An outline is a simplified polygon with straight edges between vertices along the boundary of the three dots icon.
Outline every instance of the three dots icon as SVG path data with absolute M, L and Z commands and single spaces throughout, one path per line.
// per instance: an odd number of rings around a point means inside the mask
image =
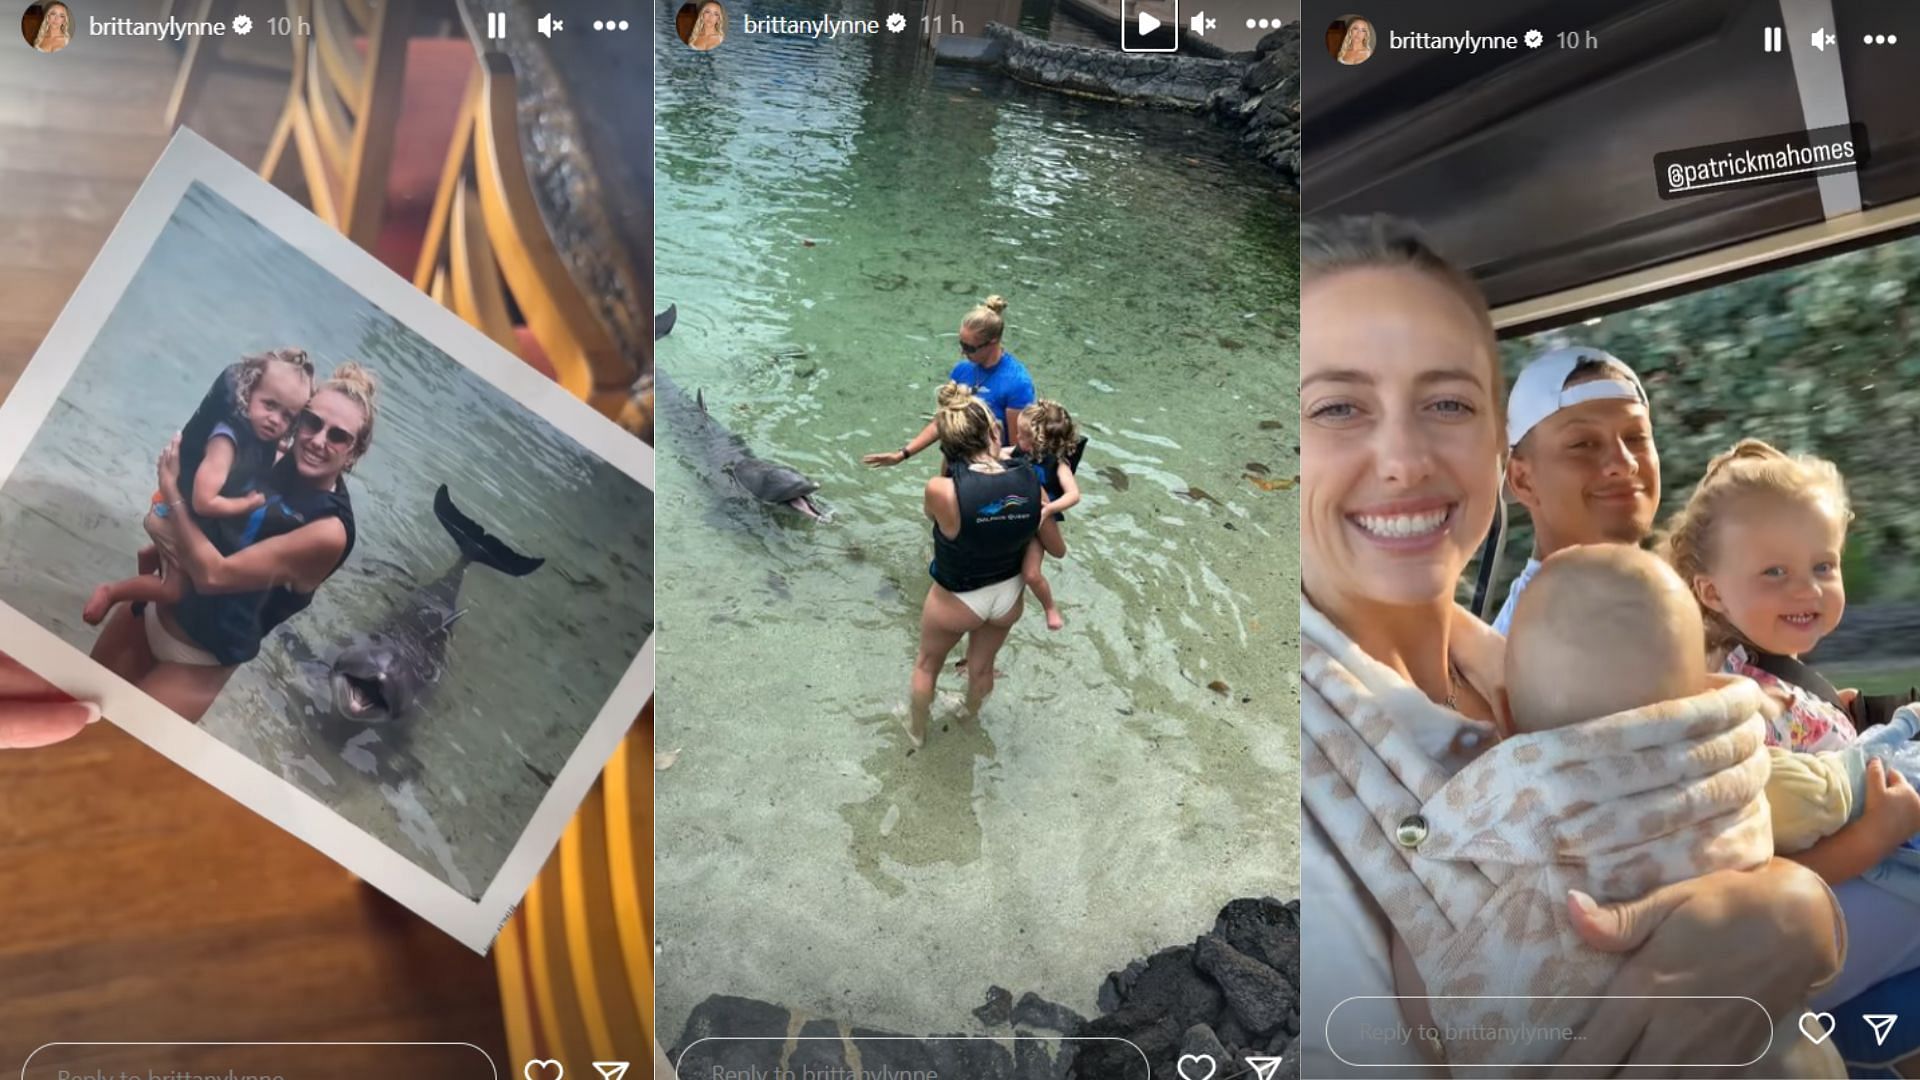
M 629 20 L 601 20 L 597 19 L 592 22 L 592 28 L 597 31 L 627 31 L 630 27 Z

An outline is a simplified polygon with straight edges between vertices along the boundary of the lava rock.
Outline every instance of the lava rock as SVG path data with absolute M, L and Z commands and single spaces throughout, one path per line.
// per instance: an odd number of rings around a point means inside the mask
M 1075 1080 L 1147 1080 L 1148 1075 L 1173 1075 L 1182 1030 L 1170 1016 L 1161 1015 L 1156 1019 L 1151 1008 L 1142 1006 L 1125 1008 L 1090 1021 L 1075 1044 L 1075 1055 L 1066 1076 Z
M 1257 1034 L 1265 1034 L 1279 1028 L 1289 1011 L 1297 1011 L 1298 1001 L 1295 989 L 1277 970 L 1247 956 L 1217 936 L 1208 935 L 1201 939 L 1195 952 L 1195 964 L 1219 983 L 1228 1003 L 1248 1030 Z
M 1014 1066 L 1017 1080 L 1057 1080 L 1063 1074 L 1059 1063 L 1049 1053 L 1049 1043 L 1043 1039 L 1029 1037 L 1032 1033 L 1022 1030 L 1016 1030 L 1017 1038 L 1013 1045 Z
M 1195 1024 L 1184 1033 L 1179 1049 L 1182 1057 L 1189 1055 L 1204 1055 L 1223 1066 L 1234 1060 L 1212 1028 L 1205 1024 Z
M 998 986 L 990 986 L 986 993 L 984 1004 L 972 1011 L 972 1015 L 984 1025 L 990 1027 L 1004 1026 L 1011 1022 L 1012 1016 L 1013 999 L 1010 991 Z
M 1214 1028 L 1220 1041 L 1229 1051 L 1237 1056 L 1242 1052 L 1250 1048 L 1259 1048 L 1253 1036 L 1249 1034 L 1234 1015 L 1230 1011 Z
M 691 1074 L 710 1075 L 713 1069 L 736 1070 L 751 1068 L 767 1069 L 778 1065 L 782 1047 L 779 1042 L 728 1037 L 783 1035 L 788 1029 L 790 1011 L 772 1004 L 726 995 L 713 995 L 697 1005 L 690 1014 L 676 1049 L 669 1055 Z
M 1224 907 L 1216 920 L 1213 933 L 1239 952 L 1279 972 L 1295 987 L 1299 988 L 1300 942 L 1299 905 L 1297 900 L 1285 905 L 1272 898 L 1234 900 Z
M 1110 1013 L 1122 1007 L 1124 1000 L 1147 967 L 1147 960 L 1141 959 L 1132 961 L 1122 970 L 1108 975 L 1097 992 L 1097 1004 L 1103 1013 Z
M 1068 1007 L 1050 1002 L 1031 992 L 1026 992 L 1013 1008 L 1012 1019 L 1015 1024 L 1066 1034 L 1078 1033 L 1088 1021 Z

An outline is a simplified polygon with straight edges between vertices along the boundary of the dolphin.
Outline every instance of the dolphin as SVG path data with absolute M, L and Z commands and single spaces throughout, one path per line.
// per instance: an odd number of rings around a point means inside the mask
M 795 468 L 758 458 L 741 437 L 727 428 L 708 411 L 702 391 L 689 398 L 656 367 L 654 374 L 656 407 L 669 416 L 668 424 L 696 461 L 728 478 L 731 484 L 765 505 L 793 511 L 815 521 L 827 521 L 830 513 L 812 496 L 821 486 Z M 677 319 L 677 305 L 655 316 L 654 333 L 656 341 L 670 333 Z
M 401 719 L 416 711 L 446 672 L 446 649 L 455 623 L 466 613 L 457 603 L 467 568 L 475 562 L 518 578 L 538 570 L 546 560 L 518 554 L 457 509 L 445 484 L 438 488 L 434 502 L 435 515 L 454 540 L 461 554 L 451 567 L 430 584 L 411 593 L 367 639 L 342 651 L 330 666 L 329 681 L 334 707 L 342 717 L 364 723 L 381 723 Z

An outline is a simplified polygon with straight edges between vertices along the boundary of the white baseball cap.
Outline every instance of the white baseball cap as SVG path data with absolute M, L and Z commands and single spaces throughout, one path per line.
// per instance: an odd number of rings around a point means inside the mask
M 1649 406 L 1648 398 L 1637 375 L 1628 365 L 1604 350 L 1583 346 L 1571 346 L 1550 351 L 1529 362 L 1515 381 L 1508 402 L 1507 424 L 1509 448 L 1516 447 L 1529 431 L 1562 409 L 1596 400 L 1624 400 Z M 1580 365 L 1587 362 L 1603 364 L 1617 377 L 1596 379 L 1569 388 L 1566 383 Z

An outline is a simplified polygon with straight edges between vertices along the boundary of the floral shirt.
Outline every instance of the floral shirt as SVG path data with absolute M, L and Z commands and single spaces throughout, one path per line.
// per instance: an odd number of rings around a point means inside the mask
M 1794 752 L 1811 753 L 1842 749 L 1857 741 L 1858 735 L 1847 714 L 1807 690 L 1759 667 L 1745 646 L 1737 646 L 1727 655 L 1722 672 L 1741 675 L 1753 680 L 1764 690 L 1786 703 L 1786 708 L 1770 724 L 1766 738 L 1768 745 L 1784 747 Z

